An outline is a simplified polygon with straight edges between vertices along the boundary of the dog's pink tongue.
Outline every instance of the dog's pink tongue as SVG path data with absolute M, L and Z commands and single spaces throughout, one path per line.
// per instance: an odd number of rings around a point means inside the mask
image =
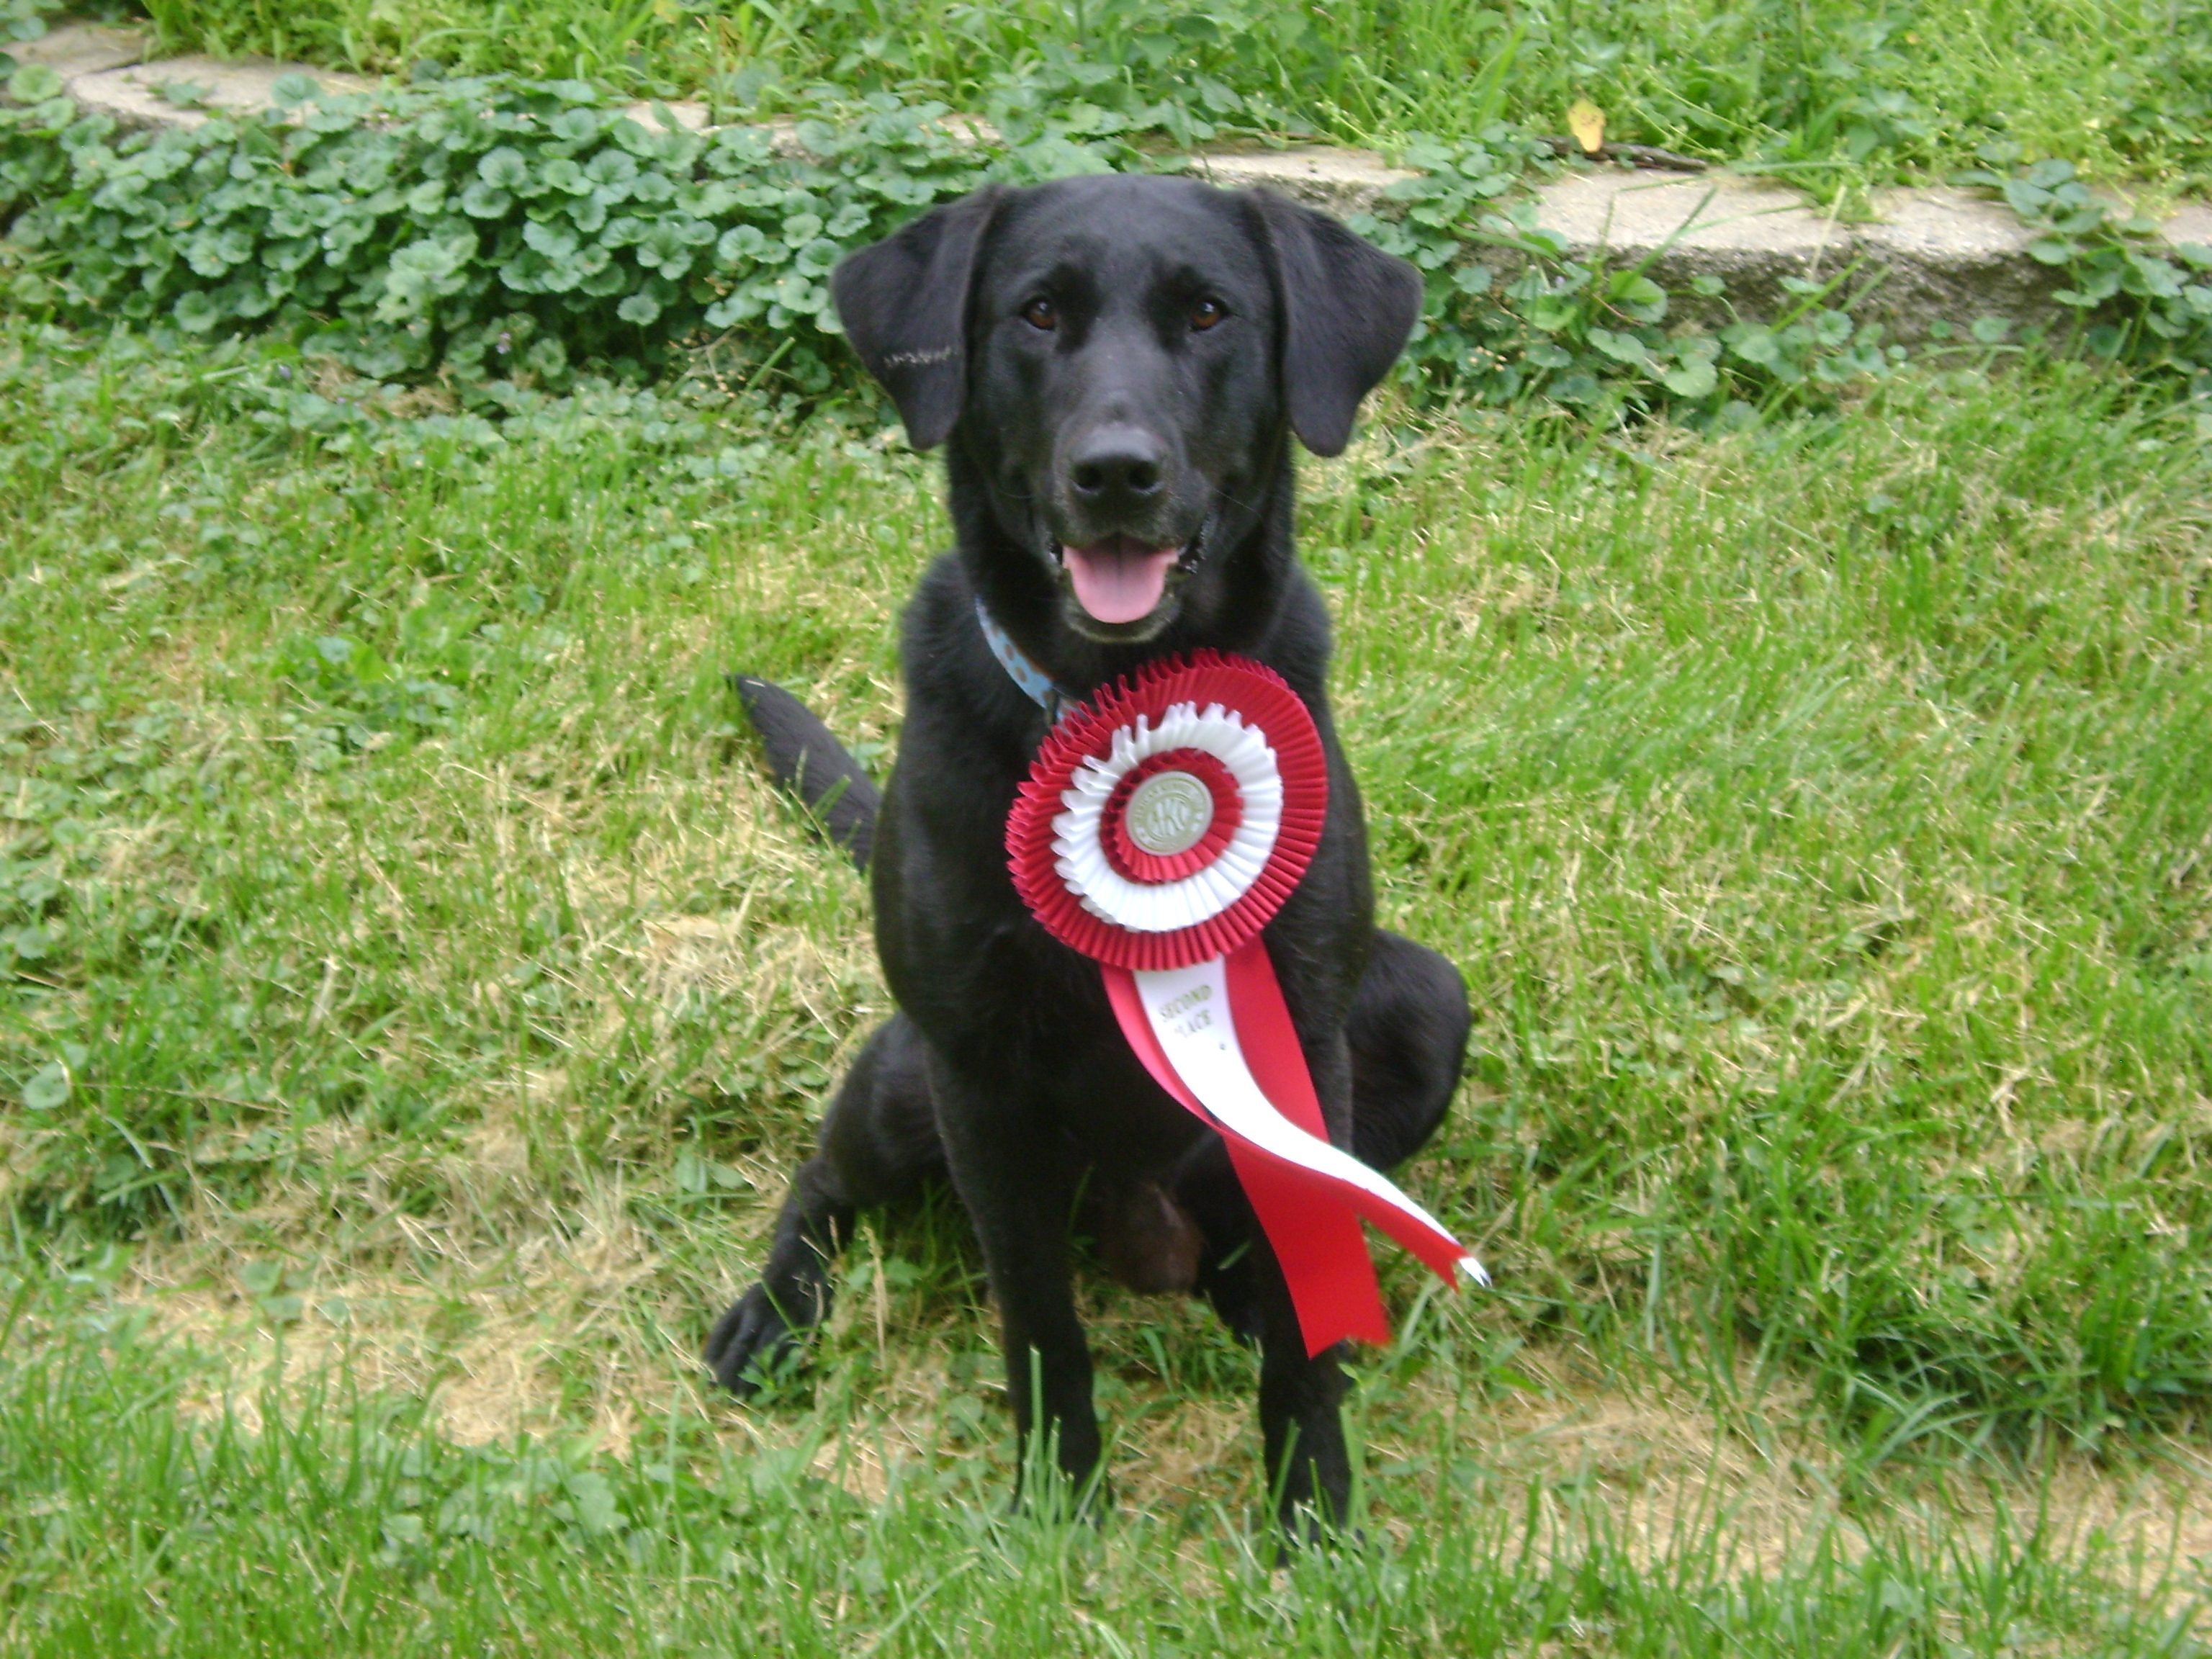
M 1061 552 L 1079 604 L 1097 621 L 1114 625 L 1136 621 L 1149 614 L 1159 603 L 1168 574 L 1180 550 L 1173 547 L 1154 550 L 1120 536 L 1089 547 L 1064 546 Z

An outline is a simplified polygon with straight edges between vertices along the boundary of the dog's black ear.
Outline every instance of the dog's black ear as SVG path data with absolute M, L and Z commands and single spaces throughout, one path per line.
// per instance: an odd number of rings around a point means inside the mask
M 970 281 L 978 246 L 1006 191 L 992 185 L 918 216 L 893 235 L 844 258 L 832 272 L 830 287 L 841 322 L 867 369 L 892 397 L 915 449 L 927 450 L 945 440 L 961 412 L 966 382 L 966 322 Z
M 1358 403 L 1394 363 L 1420 313 L 1425 287 L 1417 268 L 1375 247 L 1323 213 L 1301 206 L 1265 190 L 1255 191 L 1276 266 L 1283 306 L 1281 373 L 1291 427 L 1309 450 L 1322 457 L 1340 454 L 1347 441 Z

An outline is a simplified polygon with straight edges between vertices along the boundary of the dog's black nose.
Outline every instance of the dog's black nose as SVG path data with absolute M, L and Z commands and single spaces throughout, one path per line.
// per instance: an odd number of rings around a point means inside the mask
M 1157 438 L 1136 427 L 1117 426 L 1101 428 L 1079 442 L 1070 457 L 1070 480 L 1077 495 L 1090 506 L 1109 506 L 1119 501 L 1140 501 L 1158 492 L 1163 483 L 1164 447 Z

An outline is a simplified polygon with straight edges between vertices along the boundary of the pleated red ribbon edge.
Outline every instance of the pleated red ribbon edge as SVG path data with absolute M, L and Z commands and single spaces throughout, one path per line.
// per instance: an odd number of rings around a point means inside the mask
M 1327 819 L 1327 758 L 1310 710 L 1275 671 L 1250 659 L 1202 650 L 1144 665 L 1069 714 L 1048 736 L 1018 794 L 1006 827 L 1009 866 L 1018 892 L 1033 915 L 1055 937 L 1088 957 L 1126 969 L 1163 970 L 1185 967 L 1231 952 L 1257 935 L 1297 888 L 1318 845 Z M 1158 933 L 1130 930 L 1086 910 L 1057 872 L 1053 821 L 1064 809 L 1063 794 L 1085 759 L 1109 757 L 1115 732 L 1145 715 L 1156 721 L 1180 702 L 1220 704 L 1261 732 L 1274 755 L 1284 799 L 1276 841 L 1265 867 L 1245 893 L 1219 915 L 1193 927 Z
M 1389 1341 L 1389 1325 L 1359 1221 L 1363 1214 L 1456 1287 L 1462 1247 L 1364 1190 L 1278 1157 L 1250 1143 L 1218 1121 L 1194 1095 L 1160 1048 L 1131 969 L 1102 963 L 1105 989 L 1127 1041 L 1156 1081 L 1189 1111 L 1222 1134 L 1239 1179 L 1283 1270 L 1310 1357 L 1347 1337 L 1379 1345 Z M 1322 1140 L 1328 1138 L 1305 1060 L 1263 940 L 1255 938 L 1227 957 L 1225 979 L 1239 1047 L 1261 1091 L 1285 1119 Z

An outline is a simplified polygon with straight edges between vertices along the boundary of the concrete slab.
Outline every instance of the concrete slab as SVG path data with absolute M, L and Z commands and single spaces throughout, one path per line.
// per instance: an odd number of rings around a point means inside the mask
M 149 44 L 149 38 L 143 31 L 80 21 L 64 21 L 52 26 L 44 36 L 35 40 L 0 42 L 1 46 L 21 64 L 42 64 L 54 70 L 66 84 L 82 76 L 125 67 L 141 62 Z
M 1924 338 L 1928 322 L 1940 319 L 1959 325 L 1987 316 L 2002 316 L 2025 325 L 2057 321 L 2063 313 L 2050 296 L 2064 283 L 2060 272 L 2027 254 L 2036 236 L 2004 205 L 1953 188 L 1887 192 L 1875 204 L 1882 218 L 1854 228 L 1853 237 L 1865 279 L 1880 281 L 1861 308 L 1887 321 L 1899 338 Z
M 1574 257 L 1605 256 L 1614 264 L 1646 263 L 1663 286 L 1686 295 L 1691 278 L 1712 275 L 1726 284 L 1726 301 L 1702 307 L 1757 318 L 1795 308 L 1802 299 L 1781 286 L 1784 277 L 1830 277 L 1848 271 L 1850 289 L 1868 289 L 1862 307 L 1905 340 L 1924 337 L 1936 319 L 1962 326 L 1989 314 L 2034 323 L 2059 314 L 2050 295 L 2063 279 L 2027 253 L 2033 237 L 2002 205 L 1954 189 L 1894 191 L 1878 199 L 1874 222 L 1840 225 L 1796 191 L 1777 183 L 1719 172 L 1695 177 L 1609 169 L 1560 179 L 1537 191 L 1537 223 L 1559 235 Z M 378 83 L 362 76 L 265 61 L 226 63 L 199 56 L 143 64 L 147 38 L 139 31 L 69 21 L 40 40 L 10 47 L 18 60 L 53 66 L 80 104 L 133 126 L 196 126 L 213 110 L 244 112 L 267 108 L 279 77 L 302 73 L 332 92 L 374 92 Z M 1389 185 L 1413 176 L 1366 151 L 1304 145 L 1280 150 L 1202 153 L 1191 158 L 1195 173 L 1224 187 L 1265 186 L 1341 216 L 1376 210 Z M 2167 242 L 2212 245 L 2212 207 L 2195 204 L 2179 210 L 2162 228 Z M 689 100 L 663 106 L 677 125 L 696 133 L 713 131 L 709 106 Z M 767 127 L 776 154 L 803 155 L 793 124 L 779 120 Z M 976 118 L 952 116 L 946 124 L 973 143 L 990 143 L 998 136 Z M 205 91 L 198 106 L 173 105 L 161 90 L 175 82 L 195 82 Z M 655 129 L 662 120 L 653 104 L 637 103 L 623 112 Z M 1700 304 L 1686 297 L 1680 305 L 1695 316 Z
M 1833 276 L 1850 262 L 1850 231 L 1812 209 L 1800 194 L 1769 182 L 1717 172 L 1685 180 L 1677 175 L 1609 169 L 1557 180 L 1537 191 L 1537 226 L 1563 238 L 1571 258 L 1604 258 L 1614 269 L 1639 265 L 1676 297 L 1670 318 L 1716 323 L 1735 314 L 1764 317 L 1780 314 L 1801 302 L 1781 286 L 1785 278 L 1808 280 Z M 1700 301 L 1689 289 L 1698 277 L 1716 277 L 1726 286 L 1725 302 Z
M 1709 257 L 1692 261 L 1702 266 L 1740 263 L 1719 256 L 1747 254 L 1810 266 L 1846 245 L 1849 234 L 1808 206 L 1802 195 L 1771 184 L 1717 172 L 1686 181 L 1674 175 L 1610 171 L 1571 176 L 1539 191 L 1538 226 L 1565 237 L 1571 252 L 1584 256 L 1602 250 L 1632 258 L 1677 249 Z
M 2021 257 L 2037 237 L 2009 209 L 1996 201 L 1946 186 L 1884 192 L 1875 198 L 1876 220 L 1854 228 L 1855 239 L 1869 249 L 1879 249 L 1897 257 L 1970 266 Z
M 813 161 L 821 159 L 811 155 L 799 139 L 799 123 L 785 116 L 757 125 L 756 130 L 766 132 L 772 154 L 789 159 Z M 999 136 L 994 127 L 979 118 L 954 114 L 942 118 L 940 127 L 960 143 L 971 146 L 995 143 Z M 686 100 L 665 105 L 678 128 L 702 135 L 726 129 L 713 123 L 710 107 L 701 102 Z M 652 131 L 664 130 L 653 102 L 641 101 L 626 106 L 619 112 Z
M 2161 235 L 2171 243 L 2188 242 L 2205 246 L 2212 246 L 2212 207 L 2198 204 L 2188 204 L 2182 208 L 2161 227 Z
M 659 108 L 665 108 L 678 127 L 697 133 L 709 131 L 713 125 L 709 107 L 702 102 L 684 100 L 658 106 L 649 101 L 641 101 L 625 107 L 621 112 L 650 131 L 661 131 L 663 125 L 656 111 Z
M 1192 157 L 1194 172 L 1224 188 L 1270 187 L 1285 196 L 1345 218 L 1357 212 L 1373 212 L 1382 191 L 1393 184 L 1416 175 L 1389 166 L 1379 155 L 1365 150 L 1313 146 L 1248 153 L 1204 153 Z
M 69 83 L 69 93 L 88 111 L 107 113 L 125 127 L 196 127 L 217 112 L 249 112 L 270 108 L 276 82 L 289 75 L 304 75 L 329 92 L 373 92 L 380 85 L 375 79 L 313 67 L 256 59 L 228 62 L 203 56 L 190 56 L 79 76 Z M 163 95 L 162 88 L 187 83 L 205 89 L 198 105 L 180 107 Z

